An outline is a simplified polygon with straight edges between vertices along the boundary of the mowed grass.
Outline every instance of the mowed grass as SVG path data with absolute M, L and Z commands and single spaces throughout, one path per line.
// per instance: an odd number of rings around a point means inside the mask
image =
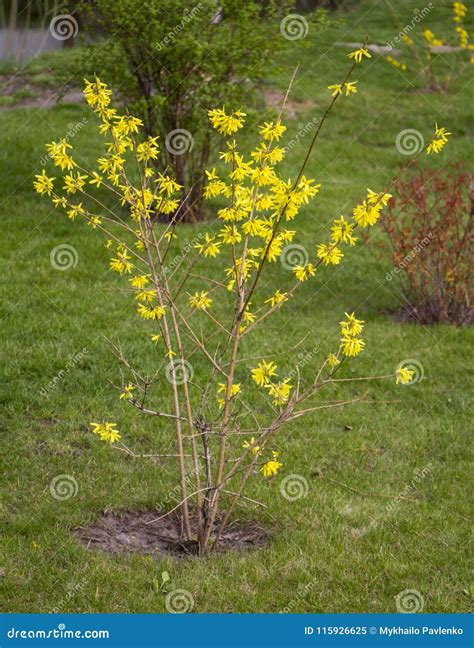
M 245 502 L 236 513 L 237 519 L 257 521 L 272 533 L 271 544 L 256 551 L 182 560 L 134 555 L 111 556 L 85 549 L 73 536 L 70 529 L 96 520 L 102 511 L 156 507 L 167 500 L 177 504 L 174 464 L 128 457 L 100 443 L 90 432 L 90 420 L 117 420 L 126 442 L 138 452 L 161 452 L 173 447 L 173 430 L 139 415 L 118 398 L 119 367 L 104 338 L 120 341 L 129 359 L 150 369 L 162 366 L 162 355 L 149 341 L 150 328 L 136 320 L 130 298 L 116 289 L 124 284 L 108 270 L 108 253 L 99 234 L 79 222 L 71 222 L 32 191 L 32 176 L 40 171 L 44 143 L 58 138 L 86 117 L 88 124 L 72 140 L 79 155 L 92 164 L 100 150 L 94 121 L 86 106 L 59 106 L 49 110 L 14 109 L 0 114 L 1 187 L 2 339 L 1 479 L 0 610 L 24 612 L 165 612 L 164 596 L 153 588 L 153 579 L 168 569 L 176 587 L 191 591 L 198 612 L 396 612 L 395 595 L 410 588 L 422 594 L 425 612 L 464 612 L 470 608 L 471 577 L 468 570 L 469 515 L 468 476 L 472 427 L 469 411 L 472 332 L 466 327 L 399 325 L 388 314 L 401 306 L 400 287 L 385 276 L 392 266 L 373 255 L 381 234 L 376 230 L 369 244 L 349 250 L 339 267 L 319 270 L 317 279 L 303 285 L 287 309 L 249 337 L 244 354 L 264 356 L 277 353 L 282 376 L 298 363 L 304 376 L 337 346 L 342 312 L 355 310 L 366 322 L 367 351 L 342 370 L 345 377 L 391 374 L 401 360 L 415 359 L 423 369 L 424 379 L 409 387 L 396 386 L 393 380 L 349 384 L 330 389 L 318 399 L 352 399 L 369 389 L 368 402 L 320 412 L 283 428 L 275 443 L 285 467 L 270 484 L 257 475 L 251 481 L 249 495 L 267 505 L 265 509 Z M 449 94 L 419 93 L 421 83 L 414 72 L 405 77 L 375 56 L 357 70 L 359 93 L 338 105 L 325 126 L 306 172 L 322 184 L 320 195 L 299 216 L 296 242 L 313 254 L 316 243 L 326 240 L 329 222 L 340 213 L 348 213 L 368 187 L 381 191 L 407 159 L 396 150 L 395 138 L 402 129 L 415 128 L 428 140 L 436 121 L 454 134 L 441 156 L 422 162 L 441 168 L 455 162 L 473 163 L 468 133 L 471 96 L 469 73 L 457 80 Z M 277 62 L 277 71 L 266 80 L 283 90 L 297 61 L 301 64 L 293 99 L 313 104 L 288 121 L 287 142 L 324 109 L 329 95 L 326 86 L 343 78 L 348 49 L 333 44 L 336 40 L 386 42 L 396 34 L 382 3 L 365 2 L 341 17 L 341 25 L 309 37 L 309 47 Z M 280 494 L 281 479 L 292 473 L 307 479 L 308 495 L 291 503 Z M 63 502 L 50 495 L 50 480 L 62 474 L 73 476 L 79 486 L 76 496 Z M 51 267 L 50 252 L 65 243 L 77 252 L 77 266 L 61 272 Z M 287 173 L 295 176 L 311 135 L 301 135 L 285 161 Z M 267 292 L 291 284 L 289 272 L 279 264 L 264 279 Z M 437 2 L 428 20 L 434 32 L 445 30 L 450 3 Z M 248 403 L 259 416 L 263 406 L 247 380 L 250 365 L 238 369 Z M 170 258 L 180 254 L 199 233 L 199 227 L 182 226 Z M 210 369 L 197 355 L 193 356 L 194 382 L 203 383 Z M 222 277 L 223 260 L 200 267 L 213 278 Z M 412 17 L 411 2 L 398 3 L 404 24 Z M 166 405 L 168 384 L 164 376 L 155 397 Z M 264 120 L 268 112 L 250 118 L 251 123 Z

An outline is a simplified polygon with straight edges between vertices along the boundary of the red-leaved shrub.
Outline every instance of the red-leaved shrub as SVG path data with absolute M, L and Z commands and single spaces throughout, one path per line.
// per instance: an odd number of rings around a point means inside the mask
M 401 315 L 406 319 L 428 324 L 441 323 L 467 324 L 473 322 L 472 295 L 472 260 L 474 197 L 474 177 L 458 166 L 449 171 L 418 171 L 413 177 L 397 182 L 386 214 L 381 221 L 390 241 L 394 268 L 387 275 L 387 281 L 399 275 L 406 304 Z

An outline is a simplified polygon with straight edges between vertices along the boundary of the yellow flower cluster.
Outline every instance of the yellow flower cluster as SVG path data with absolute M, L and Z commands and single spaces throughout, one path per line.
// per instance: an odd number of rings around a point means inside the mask
M 374 225 L 380 217 L 383 207 L 387 205 L 392 196 L 388 192 L 376 193 L 368 189 L 366 199 L 356 206 L 353 210 L 353 219 L 357 225 L 363 228 Z
M 224 108 L 220 109 L 213 109 L 208 111 L 208 113 L 212 126 L 220 133 L 224 135 L 233 135 L 243 125 L 246 114 L 239 110 L 238 110 L 227 115 Z
M 264 477 L 269 478 L 277 474 L 280 469 L 283 465 L 279 460 L 279 453 L 273 450 L 272 454 L 272 458 L 264 463 L 261 469 Z
M 109 443 L 112 444 L 119 440 L 120 440 L 121 436 L 116 428 L 118 424 L 111 422 L 105 422 L 101 423 L 89 423 L 93 427 L 92 432 L 99 435 L 100 439 Z
M 362 47 L 352 52 L 347 55 L 349 59 L 354 59 L 354 60 L 357 64 L 361 62 L 363 57 L 370 58 L 371 58 L 371 54 L 369 53 L 368 49 Z
M 444 43 L 442 39 L 440 39 L 436 38 L 433 32 L 429 29 L 425 29 L 422 34 L 424 39 L 429 46 L 435 47 L 439 47 L 444 45 Z
M 364 322 L 356 318 L 354 313 L 351 314 L 345 313 L 347 319 L 340 322 L 342 338 L 341 339 L 341 345 L 340 350 L 344 356 L 356 356 L 364 350 L 365 343 L 362 339 L 357 337 L 362 331 Z
M 407 384 L 411 383 L 415 373 L 414 371 L 403 367 L 399 367 L 396 372 L 396 384 Z
M 440 127 L 436 124 L 434 137 L 428 146 L 426 150 L 428 155 L 432 153 L 436 154 L 440 152 L 447 142 L 449 137 L 452 133 L 447 132 L 444 127 Z
M 210 307 L 212 303 L 212 299 L 208 297 L 208 291 L 201 291 L 195 293 L 189 297 L 189 301 L 192 308 L 200 310 L 206 310 Z
M 385 58 L 385 59 L 388 63 L 394 67 L 403 71 L 407 71 L 407 65 L 404 63 L 399 62 L 398 60 L 389 55 L 388 54 Z
M 256 384 L 268 390 L 269 394 L 273 399 L 272 401 L 274 405 L 281 406 L 285 404 L 288 400 L 292 387 L 288 379 L 285 379 L 276 383 L 271 382 L 271 378 L 276 376 L 277 367 L 275 363 L 262 360 L 251 372 L 252 377 Z
M 335 84 L 328 86 L 327 85 L 328 89 L 332 91 L 332 96 L 334 97 L 341 94 L 345 91 L 345 96 L 348 96 L 353 93 L 357 93 L 356 85 L 358 81 L 353 82 L 347 82 L 343 84 Z

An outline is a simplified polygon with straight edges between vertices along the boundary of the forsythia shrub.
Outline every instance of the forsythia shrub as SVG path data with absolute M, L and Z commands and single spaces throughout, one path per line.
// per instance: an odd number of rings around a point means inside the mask
M 128 363 L 125 368 L 131 379 L 124 381 L 119 397 L 140 411 L 174 425 L 177 467 L 181 486 L 180 509 L 186 538 L 197 543 L 201 554 L 218 545 L 221 535 L 252 474 L 258 473 L 269 480 L 281 470 L 284 461 L 271 443 L 282 426 L 326 405 L 311 404 L 312 397 L 328 384 L 354 379 L 338 377 L 342 367 L 364 350 L 363 323 L 354 313 L 346 313 L 329 354 L 319 363 L 309 381 L 303 380 L 297 368 L 288 374 L 270 357 L 245 358 L 242 343 L 272 315 L 285 308 L 303 283 L 314 280 L 320 265 L 339 265 L 346 247 L 357 245 L 357 232 L 376 224 L 391 197 L 387 189 L 367 192 L 350 216 L 337 215 L 325 241 L 316 246 L 313 258 L 295 268 L 292 285 L 271 285 L 271 266 L 278 261 L 284 247 L 296 238 L 295 224 L 299 211 L 317 195 L 321 186 L 303 174 L 314 145 L 334 104 L 357 92 L 356 81 L 349 80 L 358 64 L 371 54 L 364 48 L 348 54 L 352 64 L 340 83 L 329 86 L 328 103 L 295 180 L 281 178 L 277 169 L 285 154 L 280 142 L 286 130 L 280 117 L 259 127 L 259 138 L 248 158 L 239 151 L 236 134 L 244 125 L 245 113 L 217 108 L 208 111 L 212 127 L 227 139 L 221 155 L 226 171 L 206 170 L 205 197 L 221 196 L 227 202 L 217 213 L 220 231 L 204 231 L 194 246 L 195 258 L 179 271 L 168 272 L 167 258 L 172 240 L 179 235 L 175 217 L 181 185 L 169 174 L 156 171 L 152 163 L 161 153 L 157 137 L 140 137 L 141 119 L 119 112 L 111 106 L 112 92 L 98 78 L 86 82 L 84 97 L 98 117 L 106 149 L 95 170 L 84 169 L 74 157 L 71 145 L 64 140 L 46 145 L 52 161 L 63 174 L 61 179 L 42 173 L 35 178 L 36 191 L 47 196 L 73 220 L 80 217 L 92 228 L 104 233 L 111 254 L 110 268 L 126 281 L 137 312 L 154 343 L 158 360 L 167 366 L 160 374 L 160 384 L 170 388 L 170 412 L 153 407 L 149 388 Z M 104 187 L 129 208 L 130 218 L 126 220 L 113 213 L 94 195 L 96 187 Z M 111 421 L 93 423 L 93 431 L 104 441 L 120 446 L 123 432 Z M 198 353 L 210 370 L 199 386 L 191 380 L 189 360 Z M 257 398 L 268 411 L 268 420 L 262 425 L 246 402 L 246 396 Z M 403 368 L 382 378 L 395 377 L 397 384 L 411 382 L 413 372 Z M 219 264 L 223 257 L 223 274 L 220 282 L 206 275 L 208 264 Z M 436 128 L 437 153 L 448 138 L 445 129 Z M 206 318 L 213 334 L 202 335 L 202 323 Z M 140 179 L 135 185 L 130 178 L 134 171 Z
M 400 27 L 400 39 L 405 47 L 405 58 L 400 61 L 389 54 L 384 59 L 392 66 L 403 72 L 414 68 L 418 74 L 424 81 L 426 86 L 432 89 L 447 91 L 455 78 L 461 75 L 469 64 L 474 64 L 474 43 L 469 43 L 469 36 L 464 22 L 467 12 L 467 7 L 461 2 L 455 0 L 452 4 L 453 36 L 449 42 L 437 37 L 430 28 L 426 28 L 422 31 L 421 38 L 401 24 L 390 3 L 386 3 Z M 449 74 L 442 73 L 437 60 L 440 56 L 449 57 Z M 424 11 L 427 15 L 430 9 L 426 6 L 420 13 L 421 18 L 425 18 Z

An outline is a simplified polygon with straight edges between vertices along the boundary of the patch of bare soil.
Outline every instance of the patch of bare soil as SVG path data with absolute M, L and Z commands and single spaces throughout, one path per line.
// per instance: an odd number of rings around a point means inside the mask
M 79 527 L 73 530 L 74 535 L 89 549 L 98 549 L 110 554 L 125 553 L 138 553 L 147 554 L 185 556 L 198 554 L 198 542 L 183 539 L 180 516 L 175 512 L 162 517 L 166 513 L 155 511 L 127 511 L 116 513 L 110 511 L 104 512 L 96 523 Z M 269 534 L 255 523 L 234 522 L 229 524 L 221 537 L 218 552 L 236 550 L 241 551 L 257 548 L 268 543 L 270 538 Z
M 0 91 L 3 101 L 0 105 L 0 110 L 7 110 L 13 108 L 23 107 L 27 108 L 36 107 L 49 108 L 54 106 L 60 102 L 68 104 L 75 104 L 83 101 L 83 97 L 82 92 L 67 85 L 58 88 L 35 83 L 34 79 L 16 74 L 8 74 L 4 75 L 0 75 Z

